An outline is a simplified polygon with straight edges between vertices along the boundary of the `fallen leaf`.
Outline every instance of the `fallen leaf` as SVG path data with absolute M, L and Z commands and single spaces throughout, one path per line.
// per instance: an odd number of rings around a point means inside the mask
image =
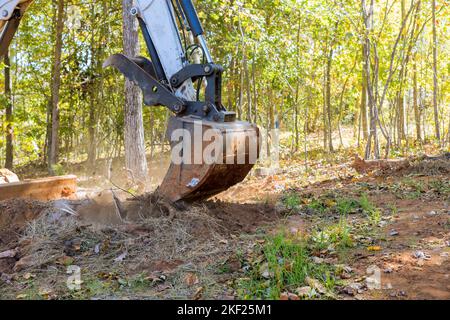
M 118 257 L 115 259 L 114 258 L 114 262 L 118 263 L 119 262 L 123 262 L 126 258 L 128 254 L 129 253 L 125 252 L 123 253 Z
M 53 291 L 52 290 L 47 288 L 44 288 L 39 290 L 39 295 L 43 298 L 47 300 L 48 300 L 54 297 Z
M 13 249 L 15 250 L 8 250 L 4 252 L 1 252 L 0 255 L 0 259 L 9 258 L 14 258 L 17 254 L 17 250 Z
M 191 286 L 199 284 L 199 280 L 196 274 L 192 273 L 187 273 L 184 279 L 184 282 L 189 286 Z
M 289 300 L 289 296 L 288 293 L 282 293 L 280 296 L 280 300 L 283 301 L 287 301 Z
M 193 297 L 193 300 L 200 300 L 202 297 L 204 289 L 203 287 L 199 287 L 199 289 L 198 287 Z
M 367 248 L 368 251 L 377 252 L 382 250 L 382 247 L 380 246 L 371 246 Z
M 336 206 L 336 202 L 330 199 L 326 199 L 328 200 L 325 200 L 324 204 L 328 207 L 330 208 Z
M 27 298 L 28 297 L 27 294 L 20 294 L 16 296 L 17 301 L 18 300 L 22 300 Z
M 303 286 L 305 287 L 298 288 L 296 291 L 297 295 L 300 297 L 308 297 L 310 295 L 312 288 L 308 286 Z
M 306 282 L 308 285 L 316 290 L 317 290 L 317 292 L 321 294 L 325 294 L 327 290 L 326 289 L 318 280 L 308 277 L 306 278 Z
M 73 264 L 74 262 L 74 258 L 66 256 L 63 256 L 58 259 L 56 263 L 60 265 L 69 266 Z
M 15 265 L 13 269 L 14 272 L 19 272 L 32 266 L 35 262 L 35 260 L 33 256 L 26 256 L 22 258 L 15 264 Z
M 23 277 L 25 280 L 29 280 L 29 279 L 37 277 L 33 274 L 29 273 L 25 273 Z

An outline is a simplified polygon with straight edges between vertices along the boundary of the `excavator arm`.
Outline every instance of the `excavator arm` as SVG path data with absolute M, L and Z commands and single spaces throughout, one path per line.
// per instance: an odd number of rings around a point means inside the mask
M 238 121 L 235 113 L 228 111 L 222 103 L 222 75 L 224 71 L 222 66 L 215 64 L 206 43 L 205 33 L 193 4 L 191 0 L 134 0 L 134 6 L 130 13 L 138 20 L 146 43 L 150 59 L 143 57 L 128 57 L 122 54 L 115 54 L 104 63 L 104 67 L 112 66 L 119 70 L 123 75 L 142 89 L 145 104 L 149 106 L 163 106 L 169 109 L 173 115 L 169 122 L 166 134 L 174 151 L 171 165 L 165 178 L 159 189 L 160 195 L 173 202 L 202 200 L 218 194 L 245 179 L 259 157 L 260 135 L 257 127 L 247 122 Z M 5 55 L 23 16 L 33 0 L 0 0 L 0 57 Z M 203 85 L 204 95 L 199 91 Z M 198 52 L 202 55 L 201 62 Z
M 113 55 L 105 62 L 104 66 L 114 66 L 130 80 L 139 85 L 144 94 L 144 102 L 149 106 L 163 105 L 174 113 L 169 122 L 166 135 L 172 146 L 172 163 L 159 189 L 160 195 L 174 202 L 203 200 L 218 194 L 243 181 L 255 164 L 259 156 L 260 136 L 257 126 L 246 122 L 238 121 L 235 113 L 228 111 L 222 103 L 222 75 L 224 71 L 222 66 L 215 64 L 206 42 L 204 30 L 191 0 L 134 0 L 134 7 L 130 13 L 138 19 L 147 47 L 150 60 L 137 57 L 127 57 L 121 54 Z M 202 62 L 191 58 L 194 50 L 201 52 Z M 200 94 L 200 84 L 205 86 L 204 95 Z M 176 136 L 182 134 L 182 145 Z M 183 154 L 181 161 L 176 157 Z M 209 152 L 213 148 L 215 152 Z
M 6 55 L 11 42 L 20 24 L 22 18 L 24 14 L 33 0 L 0 0 L 0 58 Z

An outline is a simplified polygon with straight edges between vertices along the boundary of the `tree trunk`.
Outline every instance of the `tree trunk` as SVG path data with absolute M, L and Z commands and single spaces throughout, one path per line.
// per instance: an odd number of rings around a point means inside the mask
M 415 120 L 416 132 L 417 139 L 420 143 L 422 142 L 421 117 L 418 102 L 418 90 L 417 73 L 416 54 L 414 54 L 413 61 L 413 104 Z
M 369 137 L 368 115 L 367 106 L 367 84 L 366 73 L 363 67 L 362 74 L 362 82 L 361 103 L 361 128 L 363 135 L 364 141 L 365 139 L 366 142 Z M 363 64 L 364 62 L 364 45 L 362 49 L 363 51 Z
M 401 145 L 401 142 L 406 139 L 405 124 L 405 105 L 403 88 L 403 84 L 405 76 L 405 68 L 404 64 L 402 64 L 399 77 L 400 83 L 400 88 L 397 94 L 397 110 L 398 114 L 397 121 L 397 130 L 398 144 Z M 406 13 L 405 0 L 401 0 L 401 11 L 402 23 L 405 19 Z M 403 42 L 405 38 L 405 33 L 402 29 L 401 35 L 400 42 Z
M 436 1 L 432 0 L 432 12 L 433 34 L 433 81 L 434 85 L 433 92 L 433 103 L 434 115 L 435 129 L 436 139 L 441 143 L 441 137 L 439 120 L 438 97 L 438 82 L 437 59 L 437 41 L 436 18 Z
M 371 1 L 368 13 L 365 0 L 362 0 L 363 23 L 365 27 L 364 52 L 364 65 L 366 77 L 368 93 L 368 106 L 370 117 L 370 132 L 365 154 L 365 159 L 369 159 L 373 153 L 375 159 L 380 159 L 380 153 L 377 124 L 378 126 L 378 111 L 375 98 L 374 87 L 372 83 L 371 72 L 371 50 L 372 44 L 369 35 L 373 27 L 374 0 Z M 377 77 L 377 65 L 375 65 L 375 80 Z M 375 51 L 375 61 L 378 61 L 378 58 Z
M 12 122 L 13 124 L 13 109 L 11 87 L 11 82 L 10 59 L 8 51 L 4 58 L 4 63 L 5 65 L 4 69 L 4 73 L 5 85 L 4 90 L 6 102 L 6 151 L 5 168 L 13 171 L 13 127 Z
M 59 132 L 60 123 L 59 120 L 59 107 L 61 79 L 61 61 L 63 40 L 62 39 L 64 27 L 65 4 L 65 0 L 58 0 L 57 4 L 56 33 L 56 37 L 54 50 L 53 65 L 51 85 L 51 110 L 52 108 L 51 117 L 51 142 L 49 146 L 48 167 L 50 174 L 54 174 L 53 167 L 58 162 Z
M 136 184 L 145 187 L 148 174 L 148 169 L 145 148 L 143 119 L 142 104 L 142 94 L 140 88 L 126 78 L 125 87 L 125 133 L 124 137 L 126 166 L 130 179 Z M 133 0 L 123 0 L 123 43 L 125 54 L 130 57 L 138 56 L 140 51 L 139 45 L 138 28 L 138 22 L 136 18 L 130 14 L 133 4 Z
M 333 139 L 332 135 L 333 133 L 332 125 L 331 100 L 331 71 L 333 55 L 334 50 L 331 47 L 327 61 L 326 82 L 326 93 L 327 119 L 328 131 L 327 129 L 328 135 L 328 149 L 330 152 L 334 152 Z
M 95 168 L 95 164 L 97 156 L 96 126 L 96 111 L 97 97 L 99 89 L 97 85 L 97 79 L 95 79 L 100 59 L 100 55 L 97 55 L 98 51 L 96 48 L 96 42 L 99 41 L 95 38 L 95 34 L 102 31 L 100 26 L 100 31 L 93 27 L 91 31 L 90 40 L 90 47 L 92 62 L 92 68 L 90 72 L 90 77 L 91 77 L 89 85 L 90 86 L 89 93 L 90 102 L 89 105 L 88 133 L 89 144 L 88 149 L 88 161 L 87 161 L 89 170 L 93 170 Z M 89 10 L 90 10 L 91 26 L 95 25 L 96 12 L 95 11 L 95 4 L 91 3 Z

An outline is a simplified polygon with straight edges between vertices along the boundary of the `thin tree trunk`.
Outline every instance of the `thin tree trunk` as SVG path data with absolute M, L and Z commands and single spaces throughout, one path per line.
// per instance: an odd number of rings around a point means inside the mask
M 362 81 L 361 102 L 361 124 L 360 124 L 363 135 L 364 140 L 368 141 L 367 140 L 369 136 L 368 116 L 367 105 L 367 82 L 365 69 L 363 67 L 362 74 Z M 363 50 L 363 54 L 362 56 L 364 60 L 364 54 L 364 45 L 362 49 Z
M 398 144 L 401 145 L 401 141 L 403 141 L 406 139 L 405 124 L 405 103 L 404 98 L 403 85 L 405 74 L 405 67 L 402 63 L 399 79 L 400 83 L 400 88 L 397 94 L 397 109 L 398 115 L 397 119 L 398 121 L 397 126 L 397 130 Z M 401 11 L 402 23 L 405 19 L 406 13 L 405 0 L 401 0 Z M 401 35 L 400 42 L 403 42 L 405 38 L 405 33 L 402 29 Z
M 433 105 L 434 115 L 435 129 L 436 139 L 441 143 L 441 136 L 439 120 L 438 97 L 438 81 L 437 58 L 437 41 L 436 18 L 436 1 L 432 0 L 432 13 L 433 35 L 433 85 L 434 83 L 433 90 Z
M 332 135 L 333 131 L 332 124 L 332 117 L 331 108 L 332 110 L 331 101 L 331 71 L 333 55 L 334 50 L 331 46 L 327 61 L 326 82 L 326 95 L 327 119 L 328 131 L 327 129 L 328 135 L 328 149 L 330 152 L 334 152 L 333 140 Z
M 90 88 L 89 93 L 90 99 L 89 108 L 88 131 L 89 142 L 88 153 L 88 164 L 90 169 L 94 169 L 97 156 L 96 122 L 96 111 L 97 98 L 99 93 L 99 89 L 97 83 L 96 74 L 99 70 L 99 63 L 101 59 L 96 48 L 96 42 L 98 41 L 95 36 L 96 32 L 101 32 L 102 26 L 99 31 L 94 28 L 91 31 L 91 41 L 90 46 L 92 61 L 91 79 L 89 84 Z M 94 26 L 96 14 L 95 9 L 95 4 L 91 4 L 90 8 L 91 18 L 91 25 Z
M 295 99 L 294 103 L 295 103 L 294 109 L 295 113 L 294 125 L 295 129 L 295 152 L 297 152 L 299 148 L 300 133 L 299 124 L 299 107 L 300 85 L 300 75 L 301 74 L 297 73 L 296 81 L 295 94 Z M 301 52 L 300 47 L 301 25 L 301 16 L 299 16 L 298 21 L 297 36 L 296 41 L 297 39 L 297 43 L 296 61 L 297 67 L 300 63 L 300 58 Z M 305 106 L 306 109 L 309 106 Z M 306 122 L 306 118 L 303 120 Z
M 54 51 L 53 66 L 51 86 L 51 124 L 52 122 L 51 131 L 51 142 L 49 146 L 48 168 L 50 174 L 54 174 L 53 166 L 57 163 L 58 159 L 59 143 L 59 129 L 60 125 L 59 112 L 60 88 L 61 84 L 61 61 L 63 41 L 62 37 L 64 28 L 65 0 L 58 0 L 57 4 L 56 37 Z
M 8 170 L 13 170 L 13 129 L 13 108 L 12 99 L 11 84 L 11 80 L 10 59 L 8 51 L 4 57 L 4 63 L 5 65 L 4 69 L 4 73 L 5 85 L 4 90 L 6 102 L 6 133 L 5 131 L 6 139 L 6 151 L 5 168 L 10 169 Z
M 125 133 L 124 137 L 125 151 L 125 160 L 128 173 L 131 180 L 142 188 L 145 188 L 148 172 L 145 148 L 143 119 L 142 102 L 142 94 L 140 88 L 126 78 L 125 87 L 125 95 L 126 99 L 125 106 Z M 125 54 L 130 57 L 138 56 L 140 51 L 138 32 L 138 22 L 136 18 L 130 14 L 133 4 L 133 0 L 123 0 L 123 43 Z
M 415 120 L 416 132 L 417 139 L 421 144 L 422 142 L 421 117 L 418 102 L 418 90 L 417 71 L 416 58 L 416 54 L 414 54 L 413 61 L 413 104 Z

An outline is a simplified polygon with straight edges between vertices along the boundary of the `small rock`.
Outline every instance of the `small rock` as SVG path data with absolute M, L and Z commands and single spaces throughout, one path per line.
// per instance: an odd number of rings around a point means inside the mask
M 312 288 L 308 286 L 303 286 L 305 287 L 298 288 L 296 291 L 297 295 L 300 297 L 308 297 L 310 294 L 312 290 Z
M 119 262 L 123 262 L 126 258 L 128 254 L 129 253 L 125 252 L 123 253 L 118 257 L 115 259 L 114 258 L 114 262 L 118 263 Z
M 289 296 L 288 293 L 282 293 L 280 296 L 280 300 L 283 301 L 287 301 L 289 300 Z
M 399 232 L 395 230 L 391 230 L 389 234 L 389 236 L 393 237 L 394 236 L 398 236 L 399 234 Z
M 362 289 L 363 287 L 361 284 L 357 283 L 352 283 L 342 289 L 342 293 L 352 296 L 354 296 L 358 293 L 362 293 Z
M 393 273 L 393 269 L 389 267 L 385 269 L 384 272 L 384 273 L 389 274 Z
M 286 292 L 284 293 L 282 293 L 280 297 L 280 300 L 285 301 L 296 301 L 300 300 L 298 295 Z
M 413 253 L 413 257 L 417 259 L 429 260 L 431 258 L 428 254 L 427 256 L 423 251 L 417 251 Z
M 405 297 L 407 297 L 408 296 L 406 292 L 404 291 L 400 291 L 398 294 L 398 296 Z
M 1 273 L 0 280 L 8 284 L 12 284 L 12 280 L 15 278 L 13 277 L 15 276 L 4 273 Z
M 432 211 L 427 214 L 427 215 L 431 217 L 438 215 L 437 214 L 437 212 L 436 211 Z
M 356 292 L 352 288 L 348 287 L 344 287 L 341 291 L 341 293 L 351 296 L 355 296 Z
M 344 272 L 348 273 L 352 273 L 353 271 L 353 269 L 349 266 L 344 266 L 343 271 L 344 269 Z
M 274 273 L 269 271 L 269 268 L 267 262 L 260 267 L 261 276 L 266 279 L 271 279 L 274 275 Z
M 322 258 L 317 257 L 313 257 L 313 259 L 312 259 L 315 264 L 323 264 L 325 260 Z
M 12 249 L 14 250 L 8 250 L 4 252 L 1 252 L 0 255 L 0 259 L 9 258 L 14 258 L 17 254 L 18 253 L 16 249 Z
M 385 227 L 388 223 L 387 221 L 382 221 L 377 225 L 381 228 Z

